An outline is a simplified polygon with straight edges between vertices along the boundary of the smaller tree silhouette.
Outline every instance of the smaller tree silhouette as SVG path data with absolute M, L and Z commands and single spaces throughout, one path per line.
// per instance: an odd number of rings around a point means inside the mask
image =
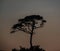
M 30 47 L 31 49 L 33 47 L 32 42 L 32 37 L 34 33 L 34 29 L 43 27 L 45 22 L 47 21 L 45 20 L 44 20 L 42 16 L 38 15 L 31 15 L 27 16 L 25 18 L 21 19 L 18 20 L 18 23 L 13 25 L 12 28 L 13 30 L 10 32 L 13 33 L 17 31 L 22 31 L 27 33 L 30 34 Z M 39 26 L 35 25 L 39 23 Z

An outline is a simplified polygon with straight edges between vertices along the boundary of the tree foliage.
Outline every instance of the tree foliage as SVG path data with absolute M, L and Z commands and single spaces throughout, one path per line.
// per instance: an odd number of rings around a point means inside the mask
M 10 32 L 13 33 L 19 30 L 30 34 L 32 29 L 32 23 L 34 22 L 33 28 L 35 29 L 38 28 L 43 27 L 43 26 L 46 21 L 47 20 L 44 20 L 42 16 L 38 15 L 31 15 L 27 16 L 25 18 L 21 19 L 18 20 L 18 23 L 13 25 L 12 28 L 13 30 Z M 36 23 L 37 25 L 39 20 L 40 22 L 40 23 L 39 27 L 35 26 Z

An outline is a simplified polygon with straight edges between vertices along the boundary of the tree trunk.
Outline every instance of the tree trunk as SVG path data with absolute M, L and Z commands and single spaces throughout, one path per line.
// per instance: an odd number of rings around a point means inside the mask
M 30 47 L 31 49 L 33 45 L 32 44 L 32 39 L 33 33 L 35 22 L 36 21 L 33 21 L 32 26 L 32 28 L 30 36 Z
M 30 48 L 32 48 L 32 37 L 33 35 L 31 33 L 30 38 Z

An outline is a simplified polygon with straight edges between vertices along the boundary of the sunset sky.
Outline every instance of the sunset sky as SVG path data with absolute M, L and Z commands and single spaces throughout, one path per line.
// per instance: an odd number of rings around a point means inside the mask
M 41 47 L 42 48 L 46 50 L 47 51 L 60 51 L 60 0 L 0 0 L 0 50 L 5 50 L 9 51 L 13 48 L 19 49 L 19 45 L 20 46 L 28 48 L 29 46 L 29 37 L 30 39 L 29 34 L 27 34 L 21 31 L 15 32 L 17 33 L 10 34 L 11 28 L 13 25 L 14 24 L 18 22 L 18 19 L 23 18 L 26 16 L 31 15 L 39 15 L 43 16 L 46 21 L 47 19 L 47 22 L 44 26 L 43 28 L 39 28 L 35 30 L 35 34 L 33 36 L 33 45 L 40 45 Z

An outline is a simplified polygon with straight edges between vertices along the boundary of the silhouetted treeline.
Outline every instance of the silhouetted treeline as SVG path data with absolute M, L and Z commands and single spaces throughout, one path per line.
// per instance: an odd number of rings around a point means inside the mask
M 11 50 L 13 51 L 46 51 L 44 49 L 40 48 L 38 47 L 40 46 L 34 46 L 31 48 L 25 48 L 21 47 L 20 50 L 14 48 L 14 49 Z

